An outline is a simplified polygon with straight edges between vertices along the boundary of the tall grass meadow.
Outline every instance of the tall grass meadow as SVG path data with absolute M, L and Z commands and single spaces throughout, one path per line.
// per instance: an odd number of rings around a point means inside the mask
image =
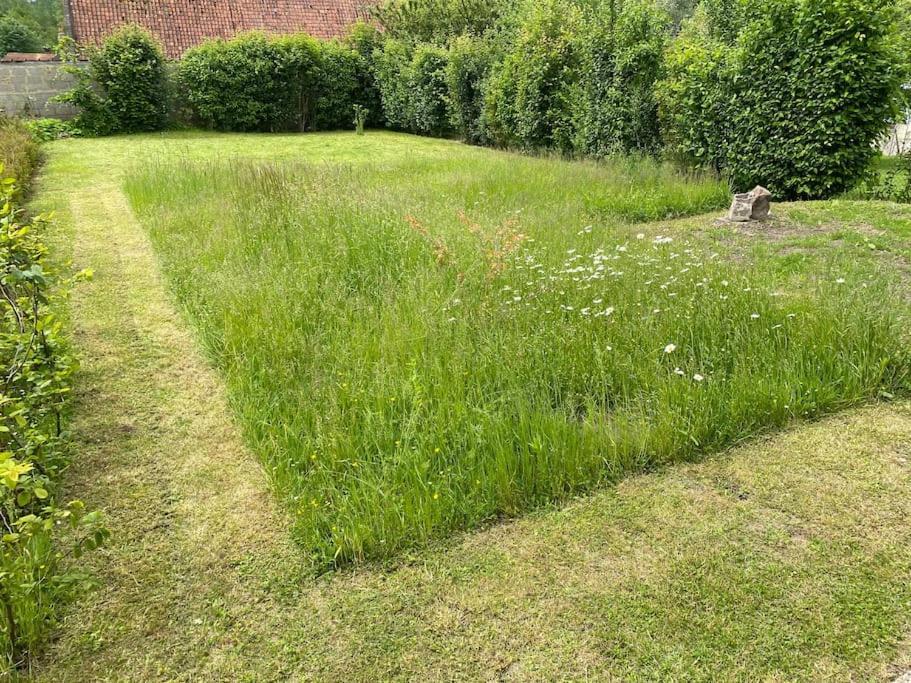
M 151 235 L 175 294 L 224 379 L 238 420 L 295 520 L 295 535 L 321 568 L 385 557 L 481 523 L 566 499 L 624 476 L 704 455 L 766 430 L 908 387 L 909 357 L 902 310 L 883 282 L 845 260 L 794 279 L 709 237 L 653 221 L 724 206 L 728 187 L 711 177 L 685 176 L 656 162 L 574 163 L 468 149 L 449 158 L 337 164 L 152 161 L 136 168 L 127 181 L 127 193 Z

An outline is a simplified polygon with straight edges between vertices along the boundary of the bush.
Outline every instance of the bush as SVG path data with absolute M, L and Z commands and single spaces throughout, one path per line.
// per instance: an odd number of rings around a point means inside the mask
M 350 28 L 343 43 L 360 55 L 357 75 L 359 84 L 360 104 L 368 110 L 367 125 L 374 126 L 380 126 L 385 123 L 381 98 L 375 75 L 374 53 L 382 44 L 384 38 L 374 25 L 359 21 Z
M 582 15 L 576 5 L 566 0 L 548 0 L 532 7 L 521 25 L 514 46 L 493 74 L 487 89 L 484 121 L 495 143 L 531 149 L 553 147 L 567 152 L 572 149 L 575 135 L 574 122 L 576 109 L 579 105 L 578 70 L 579 57 L 574 38 L 582 23 Z
M 316 130 L 347 129 L 352 128 L 354 104 L 366 106 L 364 93 L 361 89 L 362 83 L 362 72 L 365 66 L 359 53 L 334 40 L 320 44 L 319 65 L 315 85 L 315 100 L 311 129 Z
M 38 164 L 40 157 L 39 143 L 22 120 L 0 116 L 0 162 L 9 176 L 22 179 L 17 188 L 26 193 Z
M 0 17 L 0 57 L 10 52 L 39 52 L 42 48 L 40 38 L 31 28 L 18 19 L 12 16 Z
M 386 123 L 390 128 L 400 130 L 410 130 L 414 121 L 414 102 L 411 91 L 413 79 L 411 68 L 412 56 L 410 48 L 403 42 L 395 39 L 388 39 L 374 53 L 374 71 Z
M 674 151 L 684 157 L 727 169 L 738 190 L 763 183 L 779 198 L 828 198 L 851 187 L 862 177 L 874 154 L 874 144 L 898 113 L 902 74 L 901 61 L 894 50 L 896 25 L 893 5 L 887 1 L 844 0 L 835 4 L 826 0 L 773 0 L 762 4 L 730 48 L 704 31 L 682 38 L 672 51 L 661 98 L 664 122 Z
M 194 120 L 205 127 L 230 131 L 272 131 L 351 128 L 353 104 L 380 107 L 369 99 L 376 92 L 360 88 L 372 81 L 366 61 L 359 52 L 337 41 L 320 42 L 304 33 L 273 38 L 254 31 L 229 40 L 212 40 L 188 51 L 179 64 L 177 77 Z
M 273 39 L 271 46 L 275 53 L 276 62 L 273 68 L 275 72 L 270 74 L 262 73 L 266 80 L 274 81 L 274 85 L 270 86 L 269 93 L 276 98 L 270 109 L 271 119 L 263 124 L 270 130 L 278 130 L 289 129 L 303 131 L 310 127 L 312 119 L 315 115 L 314 91 L 322 70 L 322 63 L 325 53 L 322 45 L 316 39 L 304 34 L 296 34 Z
M 76 127 L 92 134 L 101 135 L 161 130 L 165 125 L 168 112 L 167 86 L 165 75 L 165 62 L 161 46 L 151 34 L 139 26 L 128 25 L 115 30 L 98 48 L 89 50 L 89 66 L 85 70 L 74 64 L 76 51 L 70 53 L 70 64 L 66 69 L 78 79 L 76 87 L 58 99 L 76 106 L 80 112 L 76 120 Z
M 731 114 L 733 103 L 734 74 L 733 53 L 722 43 L 709 37 L 700 25 L 690 24 L 668 52 L 665 65 L 666 78 L 657 85 L 656 96 L 658 101 L 662 135 L 669 155 L 676 160 L 689 166 L 720 171 L 727 165 L 728 145 L 732 139 Z
M 60 325 L 52 310 L 67 288 L 67 283 L 54 278 L 45 261 L 46 250 L 40 239 L 42 217 L 26 222 L 17 204 L 15 181 L 8 179 L 0 187 L 0 349 L 4 381 L 0 396 L 0 511 L 4 530 L 0 545 L 0 645 L 10 669 L 21 668 L 53 624 L 55 603 L 84 588 L 87 578 L 76 570 L 63 568 L 63 560 L 102 545 L 107 536 L 97 513 L 87 513 L 79 500 L 60 505 L 56 501 L 59 478 L 67 462 L 65 433 L 62 429 L 62 416 L 76 365 L 64 342 Z M 65 542 L 56 536 L 69 526 Z
M 227 41 L 221 39 L 208 41 L 187 51 L 179 63 L 178 75 L 184 94 L 197 122 L 206 127 L 228 131 L 273 131 L 287 127 L 290 119 L 299 118 L 291 114 L 289 103 L 296 100 L 302 91 L 309 91 L 305 84 L 297 83 L 292 88 L 281 76 L 288 77 L 294 70 L 289 62 L 284 59 L 276 41 L 270 40 L 263 34 L 254 32 L 240 35 Z
M 466 34 L 479 35 L 496 24 L 501 15 L 509 9 L 513 3 L 509 0 L 385 0 L 373 8 L 372 14 L 388 36 L 405 41 L 443 43 L 456 36 Z
M 580 51 L 582 55 L 582 82 L 584 86 L 584 104 L 580 114 L 577 149 L 584 154 L 599 157 L 620 153 L 656 153 L 661 146 L 655 85 L 661 75 L 670 28 L 670 17 L 647 0 L 633 0 L 623 6 L 616 18 L 611 14 L 598 16 L 586 23 L 592 27 L 582 32 Z
M 72 122 L 64 120 L 51 118 L 41 118 L 39 119 L 29 119 L 22 122 L 25 127 L 38 142 L 45 142 L 64 138 L 75 137 L 79 137 L 82 133 Z M 13 174 L 19 177 L 25 177 L 21 175 Z
M 483 120 L 484 99 L 486 85 L 493 67 L 496 53 L 492 43 L 487 40 L 464 35 L 453 40 L 450 47 L 445 74 L 451 126 L 464 141 L 474 144 L 486 144 L 488 140 Z
M 412 108 L 414 120 L 412 125 L 414 132 L 431 135 L 444 135 L 451 132 L 447 104 L 447 88 L 446 71 L 449 53 L 444 49 L 424 44 L 415 48 L 410 71 L 413 78 L 410 89 L 414 102 Z

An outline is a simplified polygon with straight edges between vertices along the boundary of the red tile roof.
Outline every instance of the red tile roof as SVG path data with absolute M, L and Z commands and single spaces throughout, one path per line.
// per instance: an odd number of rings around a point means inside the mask
M 160 38 L 168 57 L 177 58 L 188 48 L 212 37 L 229 38 L 242 31 L 259 30 L 271 33 L 305 32 L 320 38 L 329 38 L 343 35 L 347 27 L 358 19 L 366 17 L 366 8 L 371 0 L 64 0 L 71 36 L 79 43 L 98 43 L 115 28 L 126 23 L 138 23 Z

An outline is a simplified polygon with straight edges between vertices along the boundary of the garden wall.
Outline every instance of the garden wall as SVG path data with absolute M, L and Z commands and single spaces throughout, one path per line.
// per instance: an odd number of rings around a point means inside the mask
M 31 62 L 0 62 L 0 108 L 5 114 L 38 117 L 72 118 L 76 113 L 73 107 L 67 104 L 52 102 L 52 98 L 71 88 L 74 82 L 73 77 L 62 71 L 60 62 L 29 61 Z

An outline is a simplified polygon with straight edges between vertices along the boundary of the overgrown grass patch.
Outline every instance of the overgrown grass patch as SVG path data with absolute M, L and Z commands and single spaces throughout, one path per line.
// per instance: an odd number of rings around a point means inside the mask
M 125 188 L 148 229 L 175 291 L 224 378 L 241 424 L 294 516 L 297 536 L 321 566 L 391 556 L 403 549 L 491 519 L 555 501 L 634 472 L 699 456 L 770 428 L 907 388 L 909 363 L 904 310 L 873 268 L 846 260 L 809 264 L 799 278 L 761 260 L 753 261 L 705 238 L 688 237 L 667 225 L 632 225 L 646 217 L 677 214 L 689 202 L 701 211 L 717 180 L 680 177 L 668 169 L 571 163 L 485 152 L 439 158 L 355 164 L 151 163 L 133 172 Z M 652 177 L 645 215 L 638 203 L 620 200 L 638 173 Z M 608 209 L 592 215 L 593 196 Z

